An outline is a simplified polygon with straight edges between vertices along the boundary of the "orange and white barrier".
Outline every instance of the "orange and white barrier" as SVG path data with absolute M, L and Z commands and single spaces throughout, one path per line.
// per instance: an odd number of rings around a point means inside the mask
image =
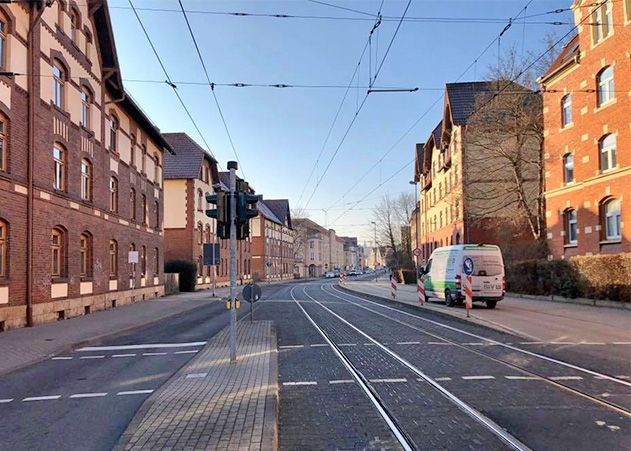
M 463 285 L 462 289 L 465 296 L 465 306 L 467 310 L 467 316 L 469 316 L 469 310 L 472 309 L 472 300 L 473 296 L 472 281 L 472 275 L 465 275 L 463 281 Z
M 422 306 L 424 303 L 425 299 L 424 278 L 422 274 L 418 279 L 417 282 L 418 301 Z
M 396 299 L 397 291 L 397 287 L 395 278 L 391 274 L 390 278 L 391 288 L 391 295 L 393 299 Z
M 339 284 L 341 285 L 345 285 L 346 279 L 346 274 L 344 273 L 340 273 L 339 278 Z

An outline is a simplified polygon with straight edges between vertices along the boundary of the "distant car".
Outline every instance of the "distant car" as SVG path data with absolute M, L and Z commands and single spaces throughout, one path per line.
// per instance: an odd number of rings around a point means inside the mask
M 336 276 L 336 274 L 334 272 L 330 271 L 328 272 L 326 272 L 324 276 L 326 278 L 335 278 Z

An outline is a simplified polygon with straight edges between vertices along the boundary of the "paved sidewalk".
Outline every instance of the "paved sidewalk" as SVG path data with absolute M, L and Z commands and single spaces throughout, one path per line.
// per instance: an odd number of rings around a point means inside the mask
M 475 304 L 469 320 L 489 327 L 506 331 L 537 341 L 556 342 L 589 342 L 608 343 L 631 342 L 631 311 L 624 309 L 615 309 L 513 297 L 506 297 L 492 311 L 481 304 Z M 450 308 L 441 303 L 431 301 L 420 306 L 415 285 L 398 284 L 397 302 L 435 311 L 461 318 L 466 318 L 466 310 L 460 306 Z M 348 289 L 385 298 L 391 300 L 389 283 L 385 280 L 380 282 L 368 281 L 353 281 L 345 283 Z
M 191 293 L 183 293 L 140 302 L 69 319 L 63 321 L 53 322 L 29 328 L 14 329 L 0 334 L 0 375 L 39 362 L 57 353 L 111 336 L 145 326 L 160 320 L 204 306 L 207 302 L 212 301 L 208 290 Z M 218 289 L 216 295 L 221 296 L 228 292 L 223 289 Z
M 236 364 L 229 364 L 228 327 L 216 335 L 198 355 L 146 401 L 128 427 L 115 449 L 132 451 L 147 450 L 271 450 L 277 448 L 277 400 L 278 396 L 277 375 L 277 343 L 272 321 L 240 321 L 237 328 L 238 360 Z

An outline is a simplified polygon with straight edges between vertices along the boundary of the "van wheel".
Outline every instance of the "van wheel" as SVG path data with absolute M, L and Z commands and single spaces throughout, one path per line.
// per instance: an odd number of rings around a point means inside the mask
M 449 289 L 446 289 L 445 292 L 445 305 L 449 307 L 451 307 L 455 306 L 456 302 L 451 293 Z
M 486 303 L 487 309 L 494 309 L 496 307 L 497 301 L 495 300 L 487 300 Z

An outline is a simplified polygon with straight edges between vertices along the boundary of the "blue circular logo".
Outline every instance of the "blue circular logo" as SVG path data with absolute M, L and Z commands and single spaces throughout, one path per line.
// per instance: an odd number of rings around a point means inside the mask
M 472 259 L 470 257 L 466 257 L 463 261 L 463 270 L 466 275 L 472 275 L 474 270 L 474 263 Z

